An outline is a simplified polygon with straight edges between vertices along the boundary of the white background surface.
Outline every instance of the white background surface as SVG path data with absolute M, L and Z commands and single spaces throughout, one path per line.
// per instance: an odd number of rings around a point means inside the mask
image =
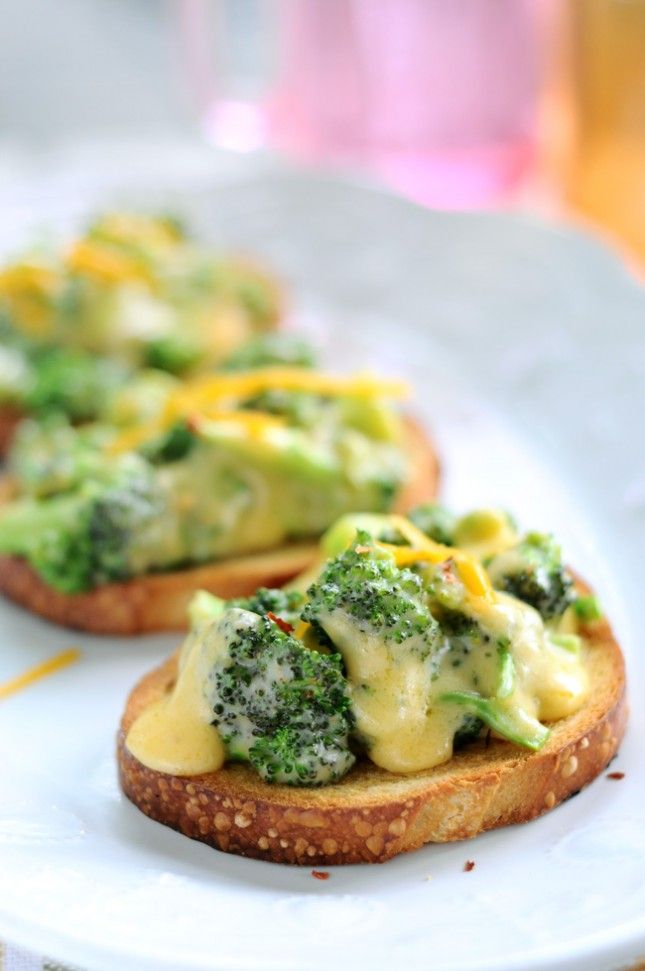
M 147 820 L 118 795 L 112 758 L 113 736 L 125 695 L 136 678 L 175 645 L 173 637 L 115 641 L 57 630 L 2 604 L 0 677 L 10 676 L 70 643 L 83 646 L 80 663 L 6 702 L 0 707 L 0 934 L 88 968 L 318 969 L 344 966 L 460 971 L 542 968 L 593 971 L 617 966 L 645 952 L 645 889 L 642 873 L 645 839 L 645 770 L 638 741 L 644 727 L 639 705 L 617 765 L 627 776 L 620 784 L 601 778 L 577 798 L 532 824 L 486 835 L 471 843 L 427 848 L 383 866 L 336 868 L 326 884 L 313 880 L 308 871 L 253 862 L 216 853 Z M 167 178 L 168 188 L 108 191 L 88 182 L 53 182 L 7 206 L 0 234 L 0 247 L 12 247 L 35 217 L 63 230 L 73 216 L 100 201 L 145 201 L 186 212 L 206 235 L 252 249 L 272 260 L 294 289 L 294 317 L 322 339 L 327 359 L 347 367 L 371 365 L 409 376 L 417 385 L 417 412 L 433 425 L 445 465 L 445 498 L 459 506 L 505 503 L 526 525 L 556 529 L 575 565 L 597 585 L 629 655 L 632 698 L 643 697 L 643 667 L 639 638 L 645 504 L 642 295 L 615 259 L 590 240 L 516 216 L 437 215 L 359 188 L 272 171 L 268 166 L 263 176 L 217 189 L 204 169 Z M 462 872 L 466 858 L 477 860 L 473 873 Z M 177 190 L 188 177 L 190 191 Z

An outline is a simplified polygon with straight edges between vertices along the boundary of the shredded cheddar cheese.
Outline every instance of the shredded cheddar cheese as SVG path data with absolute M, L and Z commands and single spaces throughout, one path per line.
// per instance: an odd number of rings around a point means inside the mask
M 302 640 L 309 629 L 311 625 L 306 621 L 300 620 L 294 629 L 293 634 L 298 640 Z
M 235 411 L 227 411 L 211 409 L 206 409 L 196 416 L 188 414 L 182 417 L 196 421 L 204 420 L 214 422 L 228 424 L 252 440 L 259 441 L 265 439 L 269 433 L 285 426 L 285 421 L 280 417 L 253 410 Z M 107 450 L 110 454 L 118 454 L 136 449 L 146 442 L 162 434 L 172 422 L 162 420 L 158 422 L 126 429 L 108 445 Z
M 61 281 L 59 276 L 52 267 L 28 263 L 21 263 L 9 267 L 0 273 L 0 297 L 4 297 L 11 309 L 13 323 L 28 336 L 43 337 L 51 331 L 50 301 L 55 295 Z
M 29 686 L 35 682 L 75 662 L 80 656 L 80 650 L 76 648 L 70 648 L 38 664 L 19 675 L 5 682 L 0 685 L 0 699 L 5 698 Z
M 7 268 L 0 273 L 0 293 L 10 296 L 31 292 L 46 294 L 51 292 L 56 286 L 58 277 L 54 269 L 43 265 L 22 263 Z
M 128 281 L 150 283 L 150 276 L 145 266 L 138 261 L 127 255 L 120 253 L 116 250 L 91 241 L 82 240 L 75 244 L 67 256 L 67 267 L 75 272 L 92 277 L 102 283 L 110 283 Z
M 183 240 L 183 235 L 180 229 L 170 221 L 127 212 L 115 212 L 103 217 L 94 228 L 101 236 L 124 242 L 138 242 L 153 246 L 163 247 L 175 245 Z
M 277 367 L 232 374 L 221 374 L 202 377 L 185 384 L 171 395 L 167 404 L 166 413 L 172 416 L 183 413 L 189 405 L 194 410 L 219 400 L 247 398 L 260 393 L 273 390 L 302 392 L 330 396 L 372 397 L 381 396 L 396 398 L 406 397 L 409 389 L 406 382 L 382 379 L 366 374 L 347 377 L 329 375 L 300 368 Z
M 159 421 L 127 429 L 111 443 L 110 450 L 113 454 L 133 449 L 162 433 L 179 420 L 195 417 L 234 423 L 251 437 L 262 438 L 269 432 L 284 424 L 284 419 L 256 410 L 237 411 L 223 406 L 266 391 L 275 390 L 300 391 L 328 396 L 374 397 L 378 396 L 403 397 L 409 389 L 404 382 L 381 379 L 368 375 L 340 377 L 312 372 L 299 368 L 284 367 L 202 377 L 185 383 L 169 396 Z
M 461 579 L 468 592 L 474 596 L 482 597 L 490 601 L 494 601 L 494 592 L 487 576 L 481 564 L 472 556 L 457 548 L 449 547 L 433 542 L 424 536 L 424 543 L 411 547 L 399 546 L 383 543 L 377 543 L 378 547 L 386 550 L 392 554 L 398 566 L 408 566 L 414 563 L 423 562 L 429 562 L 435 564 L 451 560 L 455 563 Z

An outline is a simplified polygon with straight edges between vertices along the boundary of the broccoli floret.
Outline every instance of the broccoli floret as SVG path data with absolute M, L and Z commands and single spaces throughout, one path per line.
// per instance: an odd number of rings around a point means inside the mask
M 75 490 L 49 498 L 18 500 L 7 505 L 0 513 L 0 552 L 24 556 L 49 585 L 57 589 L 69 593 L 79 592 L 107 582 L 124 579 L 136 572 L 136 562 L 141 536 L 145 544 L 145 528 L 162 515 L 163 503 L 150 469 L 134 455 L 128 455 L 112 466 L 111 474 L 102 479 L 88 479 Z
M 246 410 L 261 411 L 283 417 L 292 425 L 307 428 L 319 425 L 329 407 L 329 403 L 318 396 L 308 393 L 275 388 L 261 392 L 241 402 L 241 407 Z
M 465 665 L 470 655 L 478 656 L 482 662 L 484 656 L 489 659 L 491 669 L 496 670 L 499 666 L 498 644 L 491 634 L 478 621 L 458 610 L 444 609 L 437 608 L 442 631 L 445 637 L 442 664 L 454 668 L 459 668 Z M 477 673 L 474 669 L 470 675 L 469 689 L 481 690 L 482 686 L 479 682 Z M 483 680 L 487 680 L 485 673 Z
M 295 590 L 287 591 L 280 589 L 270 589 L 261 587 L 252 596 L 234 599 L 228 602 L 228 606 L 235 607 L 252 612 L 261 616 L 265 616 L 270 613 L 289 624 L 295 625 L 299 618 L 299 613 L 305 599 L 303 593 Z
M 496 589 L 507 592 L 535 608 L 545 620 L 560 616 L 574 600 L 573 579 L 563 564 L 560 548 L 551 535 L 532 532 L 526 535 L 519 544 L 511 549 L 492 557 L 486 564 L 492 582 Z
M 153 464 L 165 464 L 183 459 L 191 451 L 197 440 L 196 436 L 184 420 L 180 420 L 171 426 L 164 434 L 150 442 L 146 443 L 141 449 L 141 453 Z
M 316 362 L 314 352 L 308 343 L 299 336 L 288 334 L 270 334 L 257 337 L 246 342 L 233 352 L 225 361 L 222 366 L 226 371 L 248 370 L 276 366 L 283 366 L 309 368 L 314 367 Z
M 213 724 L 218 728 L 231 760 L 249 761 L 265 781 L 292 785 L 323 785 L 341 778 L 355 761 L 348 740 L 351 723 L 350 704 L 340 656 L 335 654 L 326 655 L 311 651 L 269 619 L 239 608 L 230 608 L 205 635 L 221 639 L 216 661 L 208 676 L 206 694 L 214 712 Z
M 23 402 L 27 410 L 38 414 L 59 411 L 76 421 L 86 421 L 98 416 L 111 395 L 122 382 L 126 373 L 125 369 L 115 362 L 83 351 L 64 347 L 39 348 L 32 356 L 32 378 Z
M 149 342 L 145 348 L 145 365 L 175 375 L 180 375 L 194 368 L 199 362 L 202 352 L 193 342 L 180 335 L 172 335 L 158 338 Z
M 344 611 L 352 617 L 360 628 L 376 630 L 385 641 L 400 645 L 407 641 L 422 658 L 427 657 L 437 645 L 440 637 L 438 624 L 427 606 L 421 578 L 407 568 L 398 568 L 391 554 L 374 548 L 370 534 L 358 529 L 354 545 L 327 563 L 319 578 L 307 591 L 308 600 L 302 615 L 304 619 L 325 629 L 325 617 L 338 610 Z
M 429 502 L 418 506 L 409 512 L 408 517 L 414 525 L 434 541 L 446 545 L 454 545 L 454 533 L 457 517 L 444 506 L 438 503 Z
M 13 442 L 9 456 L 10 471 L 23 492 L 41 497 L 68 490 L 82 483 L 86 478 L 99 476 L 105 467 L 103 450 L 112 433 L 108 427 L 97 425 L 87 425 L 77 428 L 72 426 L 67 418 L 60 413 L 52 413 L 36 419 L 29 419 L 21 422 Z

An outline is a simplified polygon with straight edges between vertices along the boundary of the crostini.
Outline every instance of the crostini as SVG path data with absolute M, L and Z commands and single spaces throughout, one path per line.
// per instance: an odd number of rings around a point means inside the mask
M 457 840 L 544 814 L 594 779 L 615 755 L 626 725 L 625 672 L 620 649 L 592 594 L 570 574 L 552 537 L 533 532 L 521 537 L 505 514 L 482 510 L 456 520 L 436 505 L 425 505 L 410 516 L 346 516 L 323 537 L 318 563 L 287 590 L 260 590 L 252 597 L 227 602 L 199 593 L 191 605 L 192 630 L 180 651 L 142 680 L 130 694 L 118 735 L 118 761 L 122 791 L 149 817 L 221 850 L 275 862 L 309 865 L 381 862 L 430 842 Z

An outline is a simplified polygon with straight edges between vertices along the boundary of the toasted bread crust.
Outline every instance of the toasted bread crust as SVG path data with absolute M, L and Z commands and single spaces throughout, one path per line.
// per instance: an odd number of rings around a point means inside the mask
M 17 426 L 24 416 L 20 411 L 8 405 L 4 405 L 0 407 L 0 459 L 3 459 L 7 454 L 11 445 Z
M 23 558 L 0 555 L 0 591 L 22 606 L 56 623 L 72 628 L 100 634 L 130 635 L 151 632 L 181 630 L 186 629 L 186 608 L 193 593 L 201 588 L 225 598 L 248 595 L 261 586 L 281 586 L 310 565 L 319 551 L 316 543 L 308 543 L 283 547 L 277 550 L 228 559 L 186 569 L 137 577 L 125 582 L 107 584 L 80 594 L 65 594 L 49 586 Z M 406 446 L 412 465 L 411 476 L 397 499 L 396 510 L 404 511 L 436 494 L 439 472 L 438 460 L 431 445 L 419 426 L 410 420 L 406 420 Z
M 146 815 L 191 837 L 224 851 L 275 862 L 312 866 L 384 861 L 428 843 L 460 840 L 494 828 L 530 820 L 548 811 L 592 781 L 614 757 L 624 734 L 627 716 L 623 656 L 608 624 L 603 621 L 587 626 L 589 667 L 592 685 L 588 701 L 579 712 L 555 724 L 549 741 L 540 752 L 529 753 L 501 740 L 481 740 L 456 753 L 449 762 L 434 769 L 405 776 L 391 774 L 366 761 L 357 764 L 341 782 L 318 789 L 294 788 L 266 784 L 247 765 L 227 764 L 219 772 L 192 777 L 171 776 L 147 768 L 133 756 L 124 744 L 128 729 L 138 714 L 172 687 L 176 673 L 176 656 L 142 679 L 130 695 L 118 734 L 117 753 L 121 785 L 127 797 Z

